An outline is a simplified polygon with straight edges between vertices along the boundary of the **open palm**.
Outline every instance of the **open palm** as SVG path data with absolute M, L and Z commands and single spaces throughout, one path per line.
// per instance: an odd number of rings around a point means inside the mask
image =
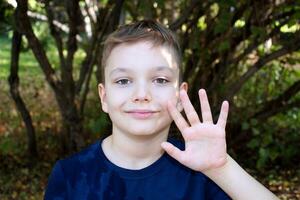
M 177 126 L 181 132 L 185 141 L 185 149 L 183 152 L 170 143 L 165 142 L 161 145 L 167 153 L 184 165 L 196 171 L 203 171 L 215 168 L 220 167 L 226 163 L 227 154 L 226 149 L 225 129 L 229 107 L 228 101 L 224 101 L 222 104 L 221 110 L 217 124 L 213 124 L 213 120 L 210 107 L 206 93 L 204 89 L 200 89 L 199 92 L 200 106 L 201 104 L 202 123 L 200 120 L 185 91 L 180 91 L 180 97 L 188 122 L 185 119 L 173 104 L 169 103 L 168 106 L 169 111 Z

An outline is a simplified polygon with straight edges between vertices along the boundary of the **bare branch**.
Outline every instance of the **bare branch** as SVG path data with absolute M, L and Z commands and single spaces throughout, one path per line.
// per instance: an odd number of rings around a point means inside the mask
M 17 18 L 16 23 L 17 27 L 21 33 L 25 35 L 33 52 L 43 71 L 45 75 L 47 80 L 51 86 L 54 90 L 58 91 L 60 87 L 60 82 L 58 78 L 55 73 L 55 71 L 52 67 L 40 42 L 34 33 L 28 16 L 27 13 L 28 8 L 27 1 L 25 0 L 18 0 L 17 2 L 16 17 Z
M 86 99 L 87 94 L 89 90 L 89 84 L 92 72 L 93 67 L 97 61 L 101 60 L 101 56 L 100 52 L 101 42 L 103 39 L 103 37 L 111 32 L 117 27 L 119 20 L 120 14 L 124 1 L 125 0 L 118 0 L 116 4 L 111 9 L 112 4 L 108 3 L 105 9 L 100 13 L 101 17 L 99 16 L 97 17 L 98 19 L 96 26 L 97 27 L 95 31 L 98 31 L 94 35 L 92 39 L 92 44 L 88 51 L 87 56 L 83 62 L 80 73 L 80 78 L 76 85 L 76 92 L 79 93 L 84 85 L 83 94 L 80 100 L 80 107 L 79 109 L 81 114 L 83 114 L 83 109 L 85 105 Z M 98 65 L 97 77 L 100 82 L 99 74 L 100 74 Z
M 278 97 L 277 98 L 270 101 L 266 102 L 263 108 L 258 112 L 254 114 L 251 118 L 256 118 L 262 120 L 272 116 L 280 112 L 283 112 L 293 107 L 300 106 L 300 100 L 291 103 L 287 102 L 295 95 L 300 91 L 300 80 L 299 80 L 293 84 Z
M 255 49 L 262 43 L 268 39 L 274 37 L 280 33 L 280 28 L 286 24 L 289 20 L 289 18 L 285 18 L 287 19 L 283 19 L 281 23 L 273 29 L 272 30 L 270 33 L 265 35 L 265 37 L 260 39 L 256 37 L 255 39 L 254 37 L 252 44 L 247 47 L 242 53 L 234 58 L 231 59 L 228 64 L 233 64 L 233 63 L 237 64 L 239 62 Z M 234 45 L 237 46 L 241 42 L 244 40 L 239 40 L 236 38 L 235 37 L 234 41 L 239 41 Z M 270 23 L 272 22 L 268 20 L 268 23 Z
M 88 17 L 89 16 L 91 23 L 95 24 L 96 22 L 96 15 L 97 15 L 96 13 L 98 12 L 97 1 L 93 0 L 86 0 L 84 1 L 85 3 L 85 9 L 87 13 Z
M 49 0 L 46 0 L 45 2 L 45 6 L 46 12 L 48 16 L 48 23 L 50 28 L 51 34 L 54 37 L 55 41 L 59 56 L 60 60 L 60 64 L 61 66 L 65 66 L 65 59 L 63 53 L 63 42 L 60 33 L 57 29 L 57 28 L 54 24 L 54 18 L 52 9 L 49 4 Z
M 67 52 L 68 50 L 66 61 L 66 67 L 67 67 L 69 72 L 72 73 L 72 65 L 74 54 L 75 53 L 77 49 L 77 45 L 76 36 L 78 33 L 79 16 L 77 15 L 80 13 L 79 6 L 79 0 L 75 0 L 73 1 L 66 1 L 67 13 L 69 18 L 68 22 L 70 29 L 68 37 L 67 46 Z
M 184 11 L 177 20 L 170 24 L 169 27 L 172 31 L 176 31 L 177 29 L 181 27 L 182 24 L 186 23 L 194 9 L 202 5 L 204 7 L 206 6 L 201 4 L 204 4 L 204 2 L 197 0 L 192 0 L 188 7 L 185 9 L 184 10 Z
M 30 18 L 36 19 L 41 21 L 45 21 L 45 22 L 49 21 L 47 17 L 48 16 L 43 15 L 39 13 L 31 12 L 33 11 L 28 11 L 27 14 Z M 66 25 L 62 23 L 57 20 L 53 20 L 53 25 L 62 31 L 66 33 L 70 32 L 69 31 L 69 27 Z M 48 3 L 49 0 L 47 0 Z
M 241 88 L 250 77 L 251 77 L 264 66 L 269 62 L 280 57 L 285 55 L 291 52 L 298 50 L 300 47 L 300 38 L 296 38 L 295 40 L 290 42 L 288 45 L 284 46 L 280 49 L 276 51 L 266 55 L 261 58 L 245 73 L 229 87 L 228 91 L 229 91 L 226 96 L 228 99 L 232 99 L 232 98 Z
M 88 37 L 91 38 L 92 34 L 95 30 L 96 19 L 96 15 L 98 8 L 97 10 L 96 2 L 92 0 L 85 0 L 84 8 L 81 9 L 82 14 L 84 18 L 85 23 L 85 27 L 87 34 Z

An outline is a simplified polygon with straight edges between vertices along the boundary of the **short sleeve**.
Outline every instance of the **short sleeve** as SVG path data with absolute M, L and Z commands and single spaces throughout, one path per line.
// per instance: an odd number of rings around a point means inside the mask
M 66 198 L 66 182 L 65 178 L 60 161 L 58 161 L 53 168 L 48 180 L 48 184 L 45 193 L 44 200 L 65 200 Z

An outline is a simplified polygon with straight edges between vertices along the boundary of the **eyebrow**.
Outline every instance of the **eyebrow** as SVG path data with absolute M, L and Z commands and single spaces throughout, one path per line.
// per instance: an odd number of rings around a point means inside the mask
M 127 72 L 132 70 L 125 68 L 116 68 L 112 70 L 109 75 L 110 77 L 113 73 L 120 72 Z
M 172 73 L 174 73 L 174 72 L 171 68 L 164 66 L 159 66 L 157 67 L 156 67 L 152 70 L 155 71 L 165 71 L 166 70 Z
M 173 74 L 174 72 L 175 71 L 170 68 L 165 66 L 158 66 L 156 67 L 152 67 L 154 68 L 150 71 L 160 72 L 161 71 L 168 71 L 172 73 Z M 109 73 L 109 76 L 113 76 L 111 75 L 118 72 L 129 72 L 133 70 L 126 68 L 119 67 L 114 69 Z

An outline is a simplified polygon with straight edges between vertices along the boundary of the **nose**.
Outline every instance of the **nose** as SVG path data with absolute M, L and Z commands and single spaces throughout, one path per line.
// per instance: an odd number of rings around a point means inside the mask
M 146 83 L 140 83 L 142 84 L 138 84 L 135 89 L 133 96 L 133 98 L 132 98 L 135 103 L 140 102 L 150 102 L 152 98 L 151 97 L 150 90 Z

